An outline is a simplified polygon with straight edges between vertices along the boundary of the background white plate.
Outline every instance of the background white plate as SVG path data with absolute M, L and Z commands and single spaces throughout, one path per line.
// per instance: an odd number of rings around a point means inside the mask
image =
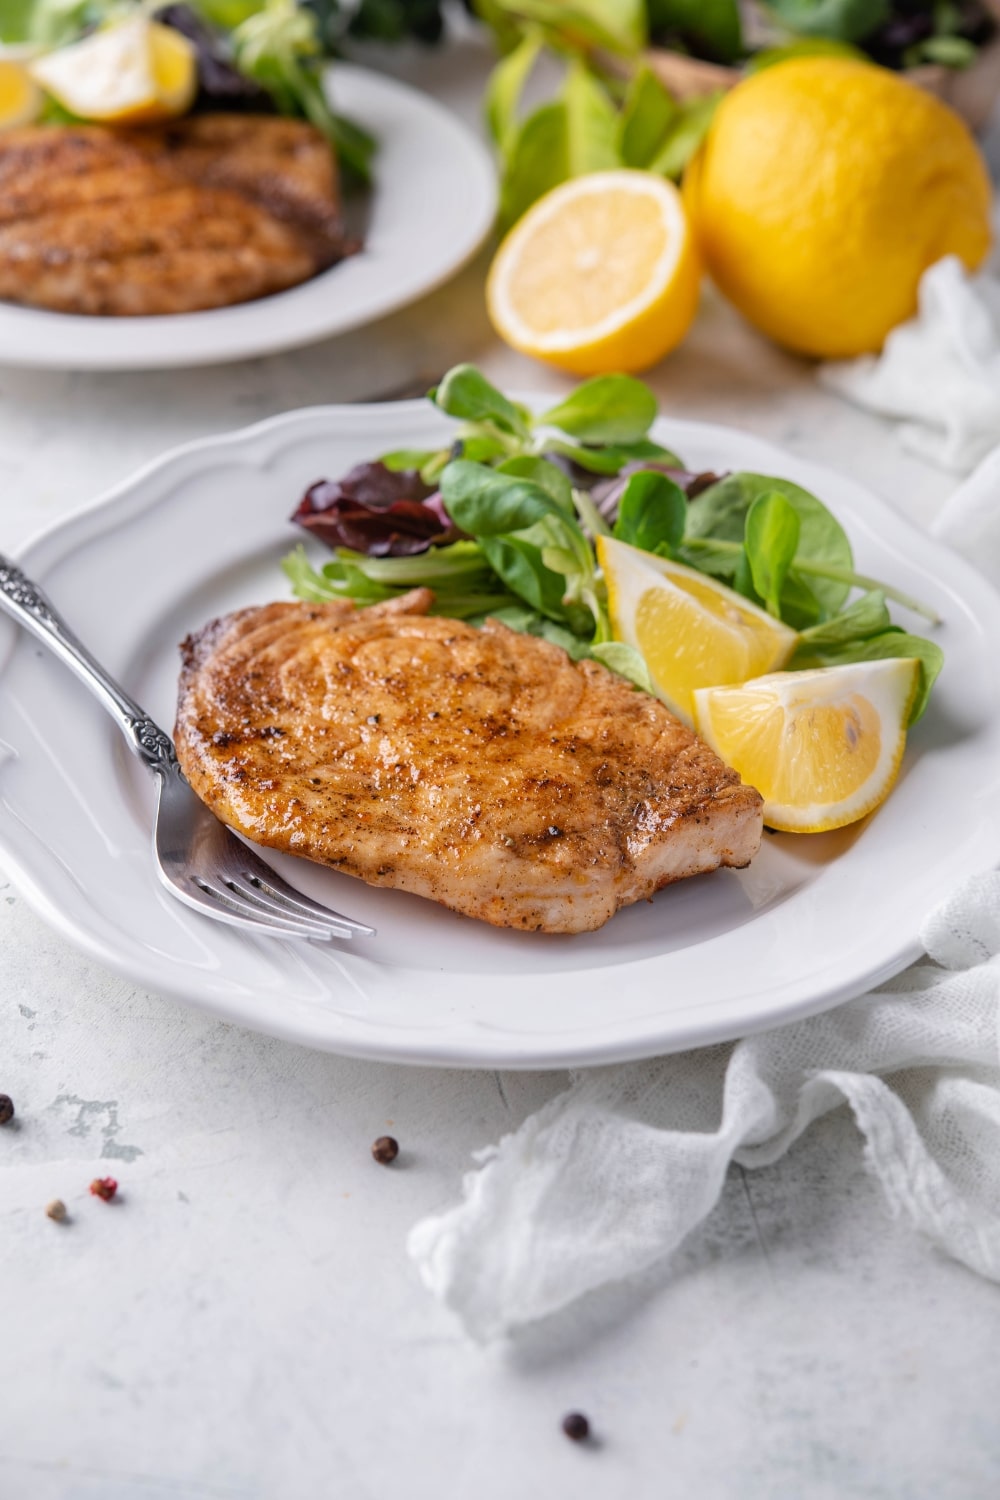
M 198 916 L 167 896 L 154 877 L 148 849 L 153 787 L 83 688 L 38 646 L 0 617 L 0 851 L 41 915 L 89 953 L 145 985 L 254 1028 L 332 1051 L 409 1062 L 525 1067 L 596 1063 L 680 1049 L 764 1028 L 829 1006 L 894 973 L 917 954 L 920 919 L 964 876 L 1000 858 L 1000 686 L 995 668 L 1000 599 L 965 562 L 908 526 L 862 488 L 735 430 L 664 420 L 655 432 L 694 468 L 747 468 L 788 477 L 817 492 L 844 520 L 863 571 L 887 578 L 938 607 L 947 662 L 927 715 L 913 732 L 899 784 L 884 808 L 860 826 L 825 836 L 769 836 L 751 869 L 687 880 L 620 914 L 598 933 L 566 937 L 498 931 L 401 892 L 372 889 L 346 876 L 286 857 L 271 858 L 301 888 L 378 927 L 377 938 L 338 950 L 249 940 Z M 179 639 L 217 612 L 287 595 L 278 560 L 300 535 L 284 521 L 308 483 L 391 447 L 432 446 L 454 428 L 422 401 L 395 405 L 313 409 L 181 449 L 28 546 L 22 559 L 94 650 L 163 724 L 172 724 Z
M 493 223 L 496 206 L 496 175 L 488 153 L 450 111 L 409 86 L 366 69 L 340 63 L 331 73 L 331 94 L 336 108 L 369 130 L 379 141 L 374 187 L 367 198 L 363 251 L 296 288 L 238 306 L 189 314 L 133 318 L 86 317 L 42 311 L 0 302 L 0 364 L 59 369 L 150 369 L 234 361 L 312 343 L 375 320 L 429 292 L 459 269 L 484 240 Z

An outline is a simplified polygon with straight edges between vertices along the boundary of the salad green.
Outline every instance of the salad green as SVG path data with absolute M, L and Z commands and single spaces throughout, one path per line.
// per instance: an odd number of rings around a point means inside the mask
M 653 555 L 674 559 L 720 580 L 798 632 L 791 670 L 889 657 L 915 657 L 921 663 L 921 685 L 911 719 L 921 715 L 944 658 L 937 642 L 903 630 L 888 613 L 890 601 L 937 624 L 934 612 L 902 591 L 857 572 L 849 539 L 835 516 L 813 494 L 785 479 L 742 472 L 720 476 L 688 473 L 678 456 L 650 437 L 657 406 L 649 387 L 629 375 L 605 375 L 585 382 L 562 401 L 538 414 L 498 390 L 472 365 L 453 368 L 429 395 L 434 405 L 459 423 L 449 446 L 434 450 L 396 450 L 336 481 L 313 486 L 293 518 L 333 546 L 333 558 L 317 567 L 300 545 L 282 564 L 297 597 L 312 601 L 345 598 L 369 604 L 423 585 L 434 589 L 436 612 L 480 623 L 488 616 L 561 645 L 576 659 L 591 655 L 649 691 L 649 675 L 638 651 L 611 638 L 605 589 L 595 555 L 595 538 L 605 533 Z M 363 537 L 365 550 L 342 544 L 344 537 Z

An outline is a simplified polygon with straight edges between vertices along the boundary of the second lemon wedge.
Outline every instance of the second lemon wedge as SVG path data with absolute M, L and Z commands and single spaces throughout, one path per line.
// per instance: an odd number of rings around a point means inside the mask
M 192 105 L 197 88 L 197 57 L 193 45 L 177 31 L 140 15 L 107 27 L 74 44 L 48 54 L 30 65 L 32 78 L 63 107 L 81 119 L 120 124 L 138 124 L 172 118 L 185 112 Z
M 702 687 L 739 683 L 782 667 L 795 648 L 797 637 L 794 631 L 718 581 L 684 565 L 650 554 L 613 538 L 600 537 L 596 546 L 607 586 L 609 613 L 614 637 L 641 651 L 658 695 L 672 710 L 690 724 L 694 721 L 694 691 Z
M 579 375 L 641 370 L 655 363 L 684 337 L 697 309 L 701 266 L 680 194 L 672 183 L 651 173 L 624 169 L 589 174 L 563 183 L 533 205 L 502 242 L 489 273 L 486 293 L 490 317 L 498 333 L 514 348 Z
M 695 692 L 696 726 L 702 737 L 764 797 L 764 822 L 772 828 L 793 832 L 824 832 L 859 820 L 885 799 L 895 780 L 904 752 L 908 717 L 918 685 L 920 665 L 912 658 L 855 662 L 844 666 L 766 675 L 737 687 L 699 689 Z
M 30 76 L 24 63 L 12 58 L 0 57 L 0 131 L 32 122 L 40 111 L 43 99 L 40 89 Z

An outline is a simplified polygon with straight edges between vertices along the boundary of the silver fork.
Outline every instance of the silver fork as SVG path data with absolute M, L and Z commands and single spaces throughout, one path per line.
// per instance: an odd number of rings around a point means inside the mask
M 50 649 L 92 691 L 121 729 L 131 750 L 158 779 L 159 789 L 153 843 L 158 874 L 171 893 L 195 910 L 253 934 L 324 940 L 374 935 L 373 928 L 332 911 L 294 889 L 257 856 L 199 800 L 183 776 L 170 738 L 108 673 L 66 625 L 39 586 L 0 553 L 0 608 Z

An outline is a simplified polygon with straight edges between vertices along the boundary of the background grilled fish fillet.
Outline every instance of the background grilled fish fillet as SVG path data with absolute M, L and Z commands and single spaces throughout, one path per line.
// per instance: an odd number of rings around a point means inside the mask
M 658 702 L 594 662 L 573 663 L 560 649 L 491 621 L 480 630 L 455 620 L 425 616 L 433 597 L 422 589 L 397 600 L 357 611 L 347 604 L 280 603 L 241 611 L 212 623 L 185 641 L 175 737 L 178 755 L 192 786 L 222 820 L 261 844 L 305 856 L 370 882 L 405 889 L 497 926 L 566 933 L 596 929 L 621 908 L 678 879 L 725 865 L 745 867 L 760 845 L 762 798 Z
M 340 224 L 336 165 L 326 140 L 308 123 L 268 116 L 206 114 L 147 129 L 117 130 L 99 126 L 33 126 L 0 133 L 0 298 L 58 311 L 100 315 L 151 315 L 201 310 L 250 300 L 300 283 L 352 251 Z

